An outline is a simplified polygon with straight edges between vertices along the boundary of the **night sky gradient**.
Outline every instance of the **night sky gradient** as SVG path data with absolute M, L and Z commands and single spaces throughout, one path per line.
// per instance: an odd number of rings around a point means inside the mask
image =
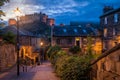
M 119 8 L 120 6 L 120 0 L 11 0 L 10 3 L 8 3 L 2 7 L 2 10 L 6 13 L 6 17 L 4 17 L 5 20 L 9 19 L 7 18 L 15 17 L 14 12 L 13 14 L 13 10 L 17 7 L 19 7 L 21 9 L 21 13 L 24 14 L 31 14 L 35 12 L 38 12 L 39 14 L 40 11 L 47 14 L 50 18 L 54 18 L 56 20 L 56 24 L 65 23 L 65 24 L 69 24 L 70 21 L 90 21 L 99 22 L 99 16 L 103 14 L 102 10 L 104 6 L 113 6 L 115 8 Z

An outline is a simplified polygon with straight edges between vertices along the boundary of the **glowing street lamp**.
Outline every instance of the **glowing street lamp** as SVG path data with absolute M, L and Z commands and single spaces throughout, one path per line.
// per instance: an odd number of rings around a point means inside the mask
M 14 11 L 17 18 L 16 22 L 17 30 L 17 46 L 16 44 L 17 48 L 17 75 L 18 77 L 20 73 L 19 68 L 19 62 L 20 64 L 19 59 L 19 51 L 20 47 L 19 40 L 19 20 L 20 12 L 19 8 L 16 8 Z
M 43 42 L 42 43 L 41 41 L 40 46 L 43 46 Z

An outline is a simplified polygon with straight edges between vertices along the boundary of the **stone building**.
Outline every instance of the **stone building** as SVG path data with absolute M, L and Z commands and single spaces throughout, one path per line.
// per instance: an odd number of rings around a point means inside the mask
M 113 8 L 109 6 L 105 6 L 103 10 L 103 13 L 100 17 L 100 22 L 101 26 L 103 29 L 103 42 L 104 44 L 103 49 L 107 49 L 106 50 L 111 48 L 120 42 L 120 35 L 119 37 L 120 33 L 120 8 L 116 9 Z
M 37 56 L 38 58 L 39 56 L 39 51 L 37 49 L 39 48 L 40 42 L 40 38 L 38 36 L 34 35 L 30 32 L 23 30 L 20 28 L 19 29 L 19 43 L 20 51 L 19 49 L 20 54 L 21 55 L 19 55 L 21 59 L 25 59 L 26 61 L 26 58 L 30 65 L 31 62 L 35 62 Z M 4 27 L 3 32 L 4 34 L 10 31 L 11 32 L 15 34 L 16 36 L 17 34 L 17 30 L 15 26 L 9 26 L 5 28 Z
M 52 18 L 48 18 L 47 21 L 47 25 L 52 26 L 55 24 L 55 20 Z
M 16 54 L 15 46 L 11 44 L 4 44 L 0 43 L 0 72 L 10 68 L 11 67 L 16 64 L 16 57 L 17 59 Z
M 92 47 L 93 45 L 92 49 L 93 49 L 95 53 L 101 53 L 101 48 L 102 44 L 101 43 L 101 39 L 97 32 L 98 32 L 98 30 L 93 28 L 94 27 L 86 27 L 70 26 L 61 26 L 63 27 L 59 26 L 55 26 L 53 29 L 52 36 L 52 46 L 57 45 L 58 45 L 64 49 L 68 49 L 73 46 L 80 46 L 78 47 L 82 48 L 83 51 L 86 51 L 87 45 L 88 40 L 87 39 L 89 35 L 92 39 Z
M 40 12 L 41 13 L 28 14 L 20 17 L 19 20 L 19 25 L 29 24 L 30 23 L 34 23 L 35 21 L 39 21 L 39 22 L 47 24 L 49 26 L 51 26 L 55 24 L 55 20 L 53 18 L 49 18 L 48 15 L 45 14 Z M 16 24 L 16 20 L 14 19 L 9 19 L 9 25 L 15 25 Z

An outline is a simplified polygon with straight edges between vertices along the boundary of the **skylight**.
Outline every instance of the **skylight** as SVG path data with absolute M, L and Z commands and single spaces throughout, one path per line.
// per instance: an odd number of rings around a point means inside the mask
M 74 29 L 74 32 L 77 33 L 78 32 L 77 29 Z
M 63 32 L 67 32 L 67 30 L 65 29 L 63 29 Z
M 87 30 L 83 29 L 83 32 L 86 33 L 86 31 Z

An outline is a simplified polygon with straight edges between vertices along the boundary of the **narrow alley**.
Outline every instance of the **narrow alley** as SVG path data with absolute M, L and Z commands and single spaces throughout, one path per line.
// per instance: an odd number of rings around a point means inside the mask
M 27 72 L 23 72 L 21 67 L 21 71 L 19 76 L 17 76 L 16 71 L 17 70 L 12 70 L 14 69 L 16 68 L 14 68 L 11 70 L 7 72 L 5 72 L 1 74 L 0 75 L 0 80 L 61 80 L 57 77 L 56 76 L 52 67 L 51 63 L 49 62 L 44 62 L 44 63 L 38 66 L 35 66 L 31 67 L 33 66 L 28 66 L 27 68 Z

